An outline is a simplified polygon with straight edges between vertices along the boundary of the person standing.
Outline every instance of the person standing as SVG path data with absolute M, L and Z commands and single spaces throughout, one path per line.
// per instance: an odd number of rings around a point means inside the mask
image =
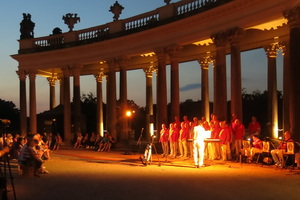
M 162 155 L 162 157 L 167 157 L 169 152 L 168 137 L 169 139 L 169 130 L 164 123 L 163 125 L 162 123 L 162 128 L 160 132 L 160 138 L 159 142 L 161 143 L 163 152 Z
M 259 136 L 261 131 L 261 126 L 259 122 L 257 120 L 255 116 L 252 116 L 251 121 L 249 124 L 248 129 L 250 138 L 251 137 L 253 136 L 251 135 L 255 135 Z
M 194 163 L 196 168 L 203 167 L 204 165 L 204 155 L 205 151 L 204 134 L 205 130 L 202 126 L 200 121 L 197 126 L 194 127 L 194 140 L 193 138 L 194 148 L 193 146 L 194 152 L 193 151 L 194 156 Z
M 242 142 L 245 132 L 245 128 L 241 121 L 239 119 L 235 119 L 234 124 L 232 124 L 233 126 L 232 125 L 233 131 L 233 138 L 235 154 L 237 157 L 238 155 L 239 157 L 240 151 L 242 148 Z
M 231 140 L 231 127 L 228 126 L 226 122 L 227 121 L 222 121 L 221 123 L 220 121 L 221 132 L 220 130 L 219 138 L 221 141 L 220 140 L 221 149 L 222 161 L 231 160 L 230 142 Z
M 180 157 L 187 157 L 187 140 L 189 132 L 189 123 L 182 122 L 181 125 L 181 127 L 179 137 L 179 145 Z

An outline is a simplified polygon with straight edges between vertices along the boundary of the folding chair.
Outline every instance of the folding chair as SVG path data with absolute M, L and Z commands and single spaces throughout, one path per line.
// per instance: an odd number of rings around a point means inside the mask
M 269 157 L 270 155 L 270 142 L 268 141 L 264 141 L 262 142 L 263 144 L 262 151 L 258 153 L 257 159 L 256 163 L 258 163 L 260 158 L 262 157 L 264 159 L 265 157 Z
M 283 168 L 287 168 L 289 167 L 293 168 L 295 163 L 295 147 L 294 142 L 287 142 L 287 150 L 284 154 L 283 156 L 284 156 Z M 287 165 L 288 162 L 291 165 Z

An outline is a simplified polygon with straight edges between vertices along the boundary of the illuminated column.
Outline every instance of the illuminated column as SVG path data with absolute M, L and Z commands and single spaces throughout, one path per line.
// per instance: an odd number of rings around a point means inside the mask
M 288 131 L 290 131 L 290 104 L 290 78 L 291 76 L 290 71 L 290 67 L 289 58 L 290 60 L 289 53 L 289 42 L 287 41 L 285 42 L 284 43 L 283 54 L 284 58 L 283 65 L 283 132 Z
M 74 66 L 72 67 L 73 79 L 73 93 L 74 111 L 74 129 L 73 131 L 74 133 L 81 132 L 81 105 L 80 88 L 80 76 L 81 66 Z
M 226 72 L 226 53 L 227 35 L 224 31 L 219 33 L 212 36 L 213 41 L 216 47 L 216 63 L 214 69 L 214 113 L 219 119 L 220 120 L 226 120 L 227 118 L 227 93 Z
M 63 77 L 59 77 L 58 79 L 60 87 L 60 104 L 63 105 L 64 103 L 64 86 L 63 81 L 64 81 Z
M 243 35 L 243 30 L 239 28 L 235 28 L 228 31 L 231 50 L 231 113 L 235 113 L 238 118 L 242 121 L 243 120 L 242 111 L 242 90 L 241 71 L 241 61 L 240 46 L 239 42 L 241 38 Z
M 300 138 L 300 125 L 299 127 L 300 121 L 300 86 L 299 88 L 300 82 L 300 70 L 299 66 L 300 60 L 300 14 L 299 16 L 300 10 L 299 6 L 284 12 L 284 16 L 288 19 L 288 24 L 290 28 L 290 40 L 289 53 L 290 65 L 289 63 L 290 69 L 290 92 L 289 90 L 290 96 L 290 129 L 292 132 L 294 138 Z
M 119 118 L 120 125 L 119 138 L 123 141 L 128 141 L 129 137 L 130 137 L 131 127 L 128 126 L 128 117 L 126 116 L 127 108 L 127 70 L 126 72 L 127 59 L 122 57 L 117 60 L 120 70 L 120 113 L 120 120 Z
M 19 75 L 20 83 L 20 132 L 21 136 L 26 136 L 27 134 L 28 129 L 27 124 L 27 111 L 26 94 L 26 72 L 24 71 L 17 71 L 18 77 Z
M 63 96 L 64 94 L 63 98 L 64 102 L 63 101 L 64 115 L 64 140 L 67 145 L 71 145 L 72 139 L 73 139 L 71 131 L 71 112 L 70 93 L 70 73 L 69 68 L 63 68 Z
M 166 51 L 170 58 L 171 62 L 171 88 L 170 86 L 171 92 L 171 99 L 170 97 L 171 103 L 171 120 L 175 120 L 174 119 L 176 115 L 179 119 L 180 117 L 180 103 L 179 84 L 179 55 L 182 49 L 182 46 L 173 46 L 167 48 Z
M 146 139 L 148 140 L 150 137 L 150 135 L 153 135 L 154 126 L 153 109 L 153 98 L 152 83 L 152 79 L 153 71 L 154 73 L 157 69 L 152 65 L 150 66 L 144 69 L 144 70 L 146 77 Z
M 157 119 L 156 128 L 158 132 L 160 128 L 161 128 L 162 124 L 168 124 L 167 111 L 167 94 L 166 75 L 166 54 L 162 51 L 157 51 L 156 54 L 158 62 L 157 81 Z
M 36 75 L 35 71 L 31 71 L 29 72 L 30 90 L 30 124 L 30 133 L 32 134 L 36 134 L 37 132 L 37 123 L 36 106 Z
M 96 134 L 100 134 L 100 136 L 103 136 L 104 129 L 103 112 L 103 103 L 102 86 L 102 81 L 105 76 L 106 78 L 106 75 L 102 72 L 104 71 L 100 71 L 99 73 L 95 75 L 95 76 L 97 83 L 97 117 L 97 130 Z
M 269 130 L 269 135 L 270 133 L 272 137 L 277 138 L 278 138 L 278 109 L 277 88 L 277 81 L 276 62 L 277 52 L 279 49 L 278 43 L 276 42 L 275 42 L 266 47 L 265 48 L 266 53 L 268 58 L 268 122 L 270 122 L 271 126 L 271 130 Z
M 117 138 L 117 124 L 116 105 L 117 107 L 116 98 L 116 77 L 115 70 L 116 64 L 114 59 L 112 59 L 107 61 L 109 68 L 107 79 L 107 108 L 106 112 L 107 118 L 107 129 L 110 134 L 117 140 L 120 138 Z
M 49 83 L 50 89 L 50 99 L 49 97 L 50 103 L 50 110 L 51 110 L 56 106 L 55 95 L 55 83 L 57 79 L 58 78 L 51 76 L 53 77 L 48 77 L 47 79 Z
M 213 58 L 208 51 L 207 55 L 198 60 L 198 61 L 201 66 L 201 98 L 203 115 L 206 119 L 208 122 L 210 118 L 210 114 L 209 97 L 209 76 L 208 74 L 209 66 L 212 62 L 213 64 Z

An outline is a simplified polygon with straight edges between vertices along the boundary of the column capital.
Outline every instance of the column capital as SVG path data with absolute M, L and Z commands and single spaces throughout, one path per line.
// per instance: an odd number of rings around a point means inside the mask
M 150 77 L 151 79 L 152 76 L 152 74 L 153 72 L 157 72 L 157 67 L 153 65 L 150 65 L 150 66 L 143 68 L 143 70 L 145 73 L 146 77 Z
M 155 55 L 156 55 L 158 61 L 163 61 L 161 60 L 165 61 L 166 59 L 166 55 L 167 55 L 165 51 L 166 50 L 160 49 L 159 49 L 155 51 Z
M 291 28 L 294 27 L 300 27 L 300 6 L 298 6 L 292 9 L 288 10 L 287 10 L 283 12 L 284 17 L 288 20 L 288 23 Z
M 37 71 L 35 70 L 31 70 L 27 73 L 29 74 L 29 79 L 35 79 L 36 77 Z
M 269 45 L 264 47 L 265 52 L 266 50 L 266 55 L 271 58 L 271 57 L 276 58 L 279 50 L 282 50 L 284 47 L 283 43 L 278 41 L 277 40 L 275 37 L 275 42 L 270 44 Z
M 71 71 L 70 73 L 70 68 L 68 65 L 67 67 L 63 67 L 62 69 L 63 73 L 63 77 L 67 77 L 66 78 L 70 77 Z
M 50 86 L 55 86 L 55 82 L 59 79 L 55 76 L 50 76 L 52 77 L 47 77 L 47 79 L 49 83 Z
M 228 36 L 227 32 L 221 31 L 223 32 L 219 32 L 212 35 L 211 38 L 212 39 L 214 43 L 217 48 L 220 47 L 225 47 L 227 45 L 228 41 Z
M 115 61 L 117 65 L 118 65 L 120 69 L 122 68 L 126 68 L 126 66 L 127 66 L 129 61 L 129 57 L 125 56 L 122 56 L 117 58 L 116 57 Z
M 20 80 L 26 80 L 26 77 L 27 75 L 25 70 L 19 70 L 15 72 L 18 74 Z
M 99 73 L 95 74 L 94 75 L 95 78 L 97 82 L 102 82 L 102 79 L 108 76 L 103 72 L 103 71 L 102 69 Z
M 76 77 L 80 76 L 81 72 L 81 69 L 84 67 L 81 65 L 72 65 L 70 68 L 72 71 L 73 76 L 78 76 Z
M 236 27 L 231 29 L 230 28 L 227 32 L 227 35 L 229 43 L 232 45 L 237 45 L 242 37 L 244 36 L 244 30 L 242 28 Z
M 181 50 L 182 52 L 183 47 L 179 45 L 176 45 L 168 47 L 165 49 L 166 54 L 168 54 L 171 59 L 178 59 L 180 55 Z
M 214 66 L 215 59 L 211 54 L 210 52 L 207 52 L 206 55 L 205 55 L 199 59 L 198 58 L 198 62 L 201 66 L 201 69 L 208 69 L 210 64 L 213 64 Z

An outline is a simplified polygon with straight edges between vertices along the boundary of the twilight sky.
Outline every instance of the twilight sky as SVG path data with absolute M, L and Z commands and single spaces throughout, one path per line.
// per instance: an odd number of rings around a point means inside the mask
M 80 22 L 75 24 L 74 31 L 104 24 L 113 21 L 113 14 L 109 12 L 110 6 L 114 4 L 116 0 L 81 0 L 77 1 L 71 0 L 13 0 L 2 2 L 0 16 L 1 20 L 0 45 L 0 65 L 1 69 L 0 78 L 0 99 L 14 102 L 19 109 L 19 80 L 16 71 L 19 64 L 9 56 L 13 54 L 17 54 L 19 47 L 18 39 L 20 38 L 20 23 L 23 18 L 22 13 L 30 13 L 35 24 L 34 37 L 41 37 L 50 35 L 55 27 L 59 27 L 64 32 L 68 31 L 67 25 L 65 25 L 62 16 L 68 13 L 77 13 L 80 18 Z M 242 86 L 249 93 L 255 90 L 265 91 L 267 87 L 267 58 L 263 49 L 258 49 L 252 51 L 242 52 Z M 199 64 L 196 62 L 180 63 L 180 100 L 185 101 L 186 99 L 201 100 L 201 72 Z M 119 0 L 118 2 L 125 8 L 121 14 L 120 19 L 124 19 L 150 11 L 165 5 L 164 0 Z M 143 70 L 135 70 L 127 73 L 128 83 L 128 99 L 134 100 L 139 106 L 145 106 L 145 76 Z M 45 77 L 36 76 L 37 93 L 37 114 L 49 109 L 49 84 Z M 96 94 L 96 82 L 93 76 L 85 76 L 81 78 L 81 94 L 91 93 Z M 277 65 L 278 90 L 282 90 L 282 56 L 279 54 Z M 227 75 L 228 99 L 230 99 L 230 56 L 227 56 Z M 156 92 L 155 85 L 156 79 L 154 75 L 153 82 L 153 91 L 154 103 L 156 103 Z M 210 75 L 210 89 L 213 88 L 212 74 L 212 67 L 209 71 Z M 105 90 L 106 84 L 103 80 L 104 102 L 106 102 Z M 59 102 L 58 85 L 57 83 L 56 91 L 57 102 Z M 168 72 L 168 77 L 167 84 L 169 93 L 170 80 Z M 117 88 L 119 84 L 118 79 L 119 75 L 117 72 Z M 212 89 L 210 93 L 210 98 L 213 99 Z M 170 2 L 177 2 L 180 0 L 173 0 Z M 119 98 L 118 88 L 117 90 L 117 98 Z M 27 90 L 30 84 L 27 81 Z M 170 71 L 169 65 L 166 72 Z M 168 96 L 168 103 L 170 100 L 170 96 Z

